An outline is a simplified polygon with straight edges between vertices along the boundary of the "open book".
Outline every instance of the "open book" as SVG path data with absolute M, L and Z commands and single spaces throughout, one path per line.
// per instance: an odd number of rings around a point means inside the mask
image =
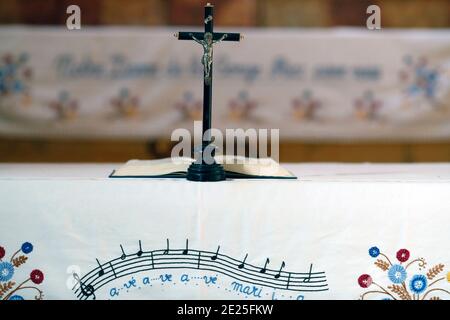
M 270 158 L 247 158 L 236 156 L 215 156 L 216 162 L 221 164 L 224 168 L 227 178 L 238 179 L 253 179 L 257 178 L 264 179 L 296 179 L 296 176 L 287 170 L 280 166 L 277 162 Z M 130 160 L 124 165 L 113 172 L 109 178 L 185 178 L 189 165 L 196 160 L 184 157 L 177 158 L 169 158 L 154 160 Z

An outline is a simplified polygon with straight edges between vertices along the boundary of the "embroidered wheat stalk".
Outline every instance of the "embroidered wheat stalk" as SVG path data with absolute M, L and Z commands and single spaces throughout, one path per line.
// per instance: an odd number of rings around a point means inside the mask
M 24 256 L 20 256 L 16 258 L 15 257 L 12 261 L 12 264 L 16 267 L 18 267 L 23 264 L 27 261 L 28 257 Z
M 439 273 L 443 271 L 444 267 L 444 265 L 443 264 L 439 264 L 428 270 L 427 275 L 428 280 L 433 280 Z
M 405 288 L 399 285 L 391 285 L 393 286 L 388 286 L 388 290 L 389 289 L 396 294 L 403 300 L 410 300 L 412 299 L 411 296 Z
M 4 294 L 8 291 L 12 289 L 15 284 L 15 282 L 11 281 L 8 282 L 3 284 L 0 283 L 0 298 L 2 298 Z
M 375 264 L 375 265 L 384 271 L 388 270 L 389 268 L 389 263 L 381 259 L 377 259 L 377 261 L 373 263 Z

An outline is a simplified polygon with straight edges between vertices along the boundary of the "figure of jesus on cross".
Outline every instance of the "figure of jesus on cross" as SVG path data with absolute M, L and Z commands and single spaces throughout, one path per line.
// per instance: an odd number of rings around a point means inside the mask
M 211 137 L 210 133 L 211 129 L 212 107 L 212 86 L 213 64 L 213 44 L 223 41 L 240 41 L 241 37 L 240 33 L 215 33 L 213 30 L 213 7 L 209 2 L 205 7 L 204 23 L 205 27 L 204 32 L 178 32 L 175 36 L 180 40 L 192 40 L 202 45 L 203 49 L 202 63 L 204 68 L 203 122 L 202 127 L 203 139 L 201 149 L 198 156 L 194 157 L 198 160 L 189 167 L 187 175 L 187 180 L 198 181 L 216 181 L 225 180 L 225 173 L 222 166 L 218 164 L 212 159 L 206 160 L 206 156 L 210 156 L 214 157 L 214 148 L 211 144 Z

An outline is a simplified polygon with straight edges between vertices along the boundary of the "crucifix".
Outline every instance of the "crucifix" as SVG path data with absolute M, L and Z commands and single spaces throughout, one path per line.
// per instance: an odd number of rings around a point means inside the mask
M 202 126 L 202 145 L 197 147 L 196 151 L 194 151 L 196 160 L 188 169 L 187 175 L 187 179 L 193 181 L 218 181 L 225 180 L 226 176 L 223 167 L 214 161 L 214 147 L 211 143 L 211 132 L 212 104 L 212 86 L 213 64 L 213 44 L 223 41 L 240 41 L 241 37 L 240 33 L 219 33 L 213 31 L 213 6 L 209 2 L 204 9 L 204 32 L 179 32 L 174 35 L 180 40 L 192 40 L 201 45 L 203 49 L 202 63 L 204 70 L 203 119 Z

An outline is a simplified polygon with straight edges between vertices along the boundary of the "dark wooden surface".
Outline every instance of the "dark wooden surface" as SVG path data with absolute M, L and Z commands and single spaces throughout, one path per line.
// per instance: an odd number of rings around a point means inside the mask
M 67 141 L 57 140 L 23 139 L 0 138 L 0 162 L 121 162 L 131 159 L 148 159 L 169 157 L 172 144 L 167 141 L 150 141 L 152 142 L 117 140 L 71 140 Z M 280 160 L 284 162 L 377 162 L 450 162 L 450 141 L 439 143 L 359 143 L 347 144 L 325 143 L 317 144 L 297 142 L 282 142 L 280 146 Z

